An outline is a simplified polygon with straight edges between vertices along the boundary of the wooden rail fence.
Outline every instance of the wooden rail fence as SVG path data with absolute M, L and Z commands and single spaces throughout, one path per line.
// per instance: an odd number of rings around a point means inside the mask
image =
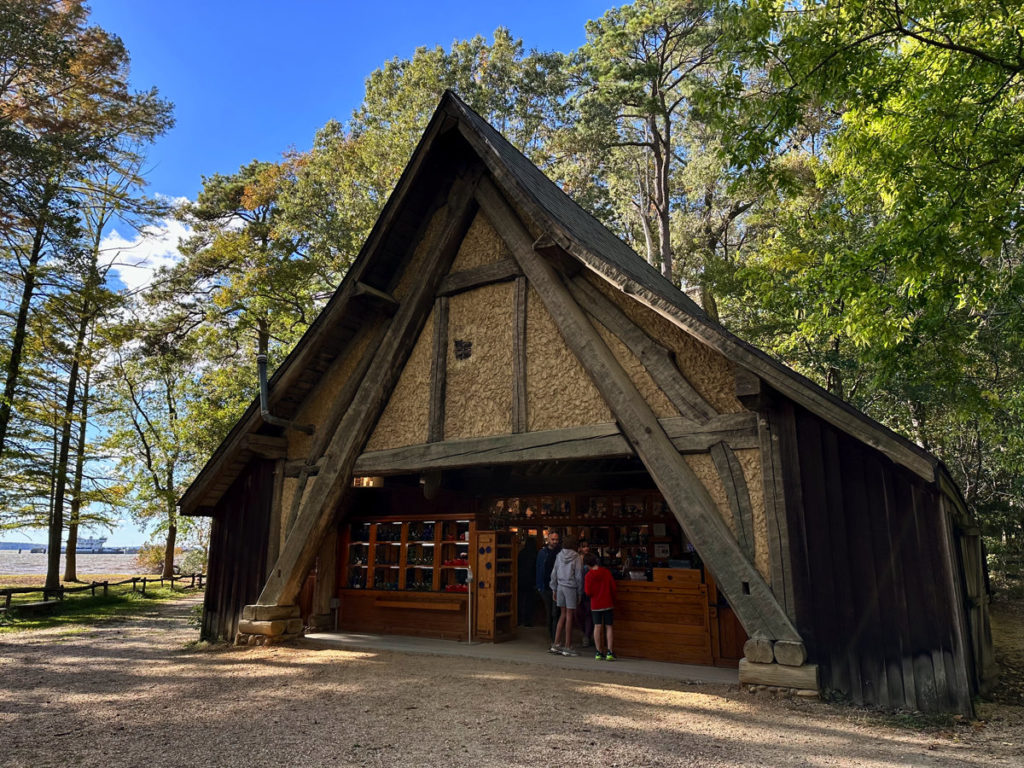
M 0 588 L 0 595 L 5 599 L 0 611 L 7 612 L 12 608 L 12 599 L 15 594 L 26 594 L 41 593 L 44 599 L 40 602 L 13 605 L 14 609 L 36 607 L 46 604 L 52 599 L 60 602 L 68 594 L 91 591 L 92 597 L 96 596 L 97 590 L 101 589 L 104 596 L 108 595 L 110 587 L 131 584 L 131 592 L 140 591 L 145 596 L 147 584 L 158 584 L 163 587 L 165 581 L 169 581 L 173 590 L 176 582 L 191 582 L 182 589 L 203 589 L 206 574 L 200 573 L 187 575 L 174 575 L 170 577 L 133 577 L 117 582 L 104 581 L 100 582 L 95 581 L 78 587 L 68 587 L 62 586 L 54 588 L 34 587 Z

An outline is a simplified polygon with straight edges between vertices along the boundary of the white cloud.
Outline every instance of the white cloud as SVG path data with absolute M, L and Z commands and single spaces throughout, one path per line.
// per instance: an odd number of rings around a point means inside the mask
M 191 234 L 189 228 L 176 220 L 168 218 L 146 228 L 130 237 L 123 236 L 117 229 L 110 230 L 101 241 L 101 249 L 106 261 L 129 291 L 133 292 L 145 288 L 152 280 L 157 269 L 176 263 L 181 258 L 177 248 L 179 240 Z

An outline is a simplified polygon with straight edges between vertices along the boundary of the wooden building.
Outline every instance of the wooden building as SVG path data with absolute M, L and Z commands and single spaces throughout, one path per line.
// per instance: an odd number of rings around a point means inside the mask
M 308 626 L 497 640 L 515 634 L 516 553 L 526 534 L 557 527 L 585 534 L 611 563 L 638 578 L 621 582 L 616 651 L 629 655 L 710 664 L 739 664 L 741 681 L 841 694 L 868 705 L 968 712 L 993 673 L 979 531 L 947 471 L 935 458 L 726 331 L 582 209 L 455 96 L 446 94 L 370 237 L 335 295 L 270 381 L 269 412 L 310 430 L 283 428 L 265 421 L 254 401 L 182 498 L 183 514 L 212 516 L 211 565 L 202 630 L 205 638 L 286 639 Z

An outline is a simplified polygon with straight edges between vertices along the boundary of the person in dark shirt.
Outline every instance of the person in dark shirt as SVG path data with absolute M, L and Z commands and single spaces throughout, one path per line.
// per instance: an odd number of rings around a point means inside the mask
M 535 573 L 536 577 L 535 587 L 541 596 L 543 603 L 548 625 L 550 642 L 554 642 L 557 623 L 557 617 L 554 610 L 553 597 L 549 584 L 551 575 L 560 549 L 561 538 L 559 532 L 555 530 L 549 530 L 547 536 L 547 542 L 545 547 L 540 550 L 537 556 Z
M 517 566 L 517 616 L 519 625 L 529 627 L 533 625 L 536 601 L 535 580 L 536 576 L 537 548 L 536 537 L 530 536 L 525 539 L 523 547 L 518 553 Z

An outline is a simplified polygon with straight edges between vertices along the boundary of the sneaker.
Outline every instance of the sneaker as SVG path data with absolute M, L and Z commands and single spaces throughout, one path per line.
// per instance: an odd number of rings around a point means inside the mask
M 561 649 L 561 654 L 564 656 L 570 656 L 574 657 L 580 654 L 571 647 L 566 647 Z
M 615 655 L 610 651 L 605 654 L 604 659 L 607 661 L 615 661 L 616 659 Z
M 605 654 L 600 652 L 596 652 L 594 656 L 595 660 L 605 660 Z
M 556 644 L 552 644 L 549 649 L 549 653 L 558 655 L 562 653 L 563 651 L 562 647 Z

